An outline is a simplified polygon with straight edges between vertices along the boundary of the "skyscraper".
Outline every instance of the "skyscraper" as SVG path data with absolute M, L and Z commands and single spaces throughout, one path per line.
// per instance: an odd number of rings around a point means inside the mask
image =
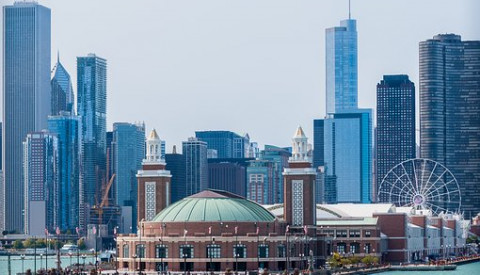
M 107 78 L 106 71 L 107 67 L 106 60 L 93 54 L 89 54 L 85 57 L 77 57 L 77 110 L 78 114 L 81 118 L 82 154 L 82 173 L 84 189 L 84 199 L 85 207 L 94 205 L 96 200 L 100 200 L 101 196 L 100 191 L 101 183 L 105 181 L 106 165 L 106 101 L 107 97 L 106 90 L 106 84 Z
M 360 109 L 357 112 L 334 114 L 333 117 L 324 120 L 324 152 L 325 174 L 325 189 L 324 193 L 326 202 L 336 202 L 369 203 L 371 200 L 372 150 L 372 140 L 371 109 Z M 335 200 L 329 196 L 336 194 Z M 329 191 L 334 188 L 333 192 Z
M 124 216 L 122 219 L 130 226 L 136 226 L 136 212 L 132 210 L 137 209 L 137 179 L 136 177 L 137 171 L 141 169 L 143 160 L 145 153 L 145 125 L 141 124 L 121 123 L 113 123 L 113 136 L 112 147 L 114 159 L 112 160 L 113 164 L 113 173 L 116 175 L 114 179 L 114 190 L 116 200 L 115 204 L 121 207 L 131 207 L 133 216 L 131 221 L 127 221 Z
M 52 231 L 57 226 L 58 216 L 63 208 L 58 204 L 61 191 L 59 189 L 60 185 L 58 183 L 59 175 L 58 164 L 59 166 L 58 141 L 57 137 L 46 132 L 36 132 L 28 134 L 24 143 L 24 174 L 24 195 L 26 199 L 24 207 L 24 222 L 25 234 L 37 236 L 43 236 L 45 228 Z
M 5 226 L 7 230 L 15 230 L 22 232 L 24 228 L 22 212 L 24 205 L 24 183 L 22 174 L 23 142 L 28 133 L 45 129 L 47 125 L 47 117 L 50 112 L 50 94 L 51 46 L 51 14 L 49 9 L 34 2 L 22 2 L 18 1 L 11 5 L 3 6 L 3 35 L 4 39 L 3 50 L 4 61 L 2 70 L 3 74 L 3 156 L 5 183 L 4 190 L 5 202 Z
M 212 163 L 209 158 L 208 165 L 208 188 L 212 189 L 221 190 L 227 191 L 245 197 L 246 173 L 246 168 L 239 163 L 233 161 L 231 162 L 226 161 L 224 162 L 215 162 L 214 158 Z
M 171 203 L 174 203 L 186 197 L 186 170 L 185 156 L 182 154 L 178 154 L 176 150 L 176 146 L 174 146 L 171 154 L 166 154 L 165 156 L 166 166 L 166 170 L 170 171 L 172 176 L 171 181 Z
M 358 107 L 358 79 L 357 72 L 358 68 L 357 61 L 357 41 L 356 20 L 350 18 L 347 20 L 342 20 L 339 26 L 326 29 L 326 108 L 327 114 L 331 114 L 341 112 L 347 112 Z
M 54 68 L 54 75 L 50 83 L 51 85 L 51 115 L 58 115 L 62 111 L 67 111 L 73 113 L 74 95 L 70 76 L 66 70 L 60 62 L 60 58 L 58 54 L 57 58 L 57 62 Z
M 385 176 L 391 168 L 403 161 L 417 157 L 416 156 L 415 129 L 415 88 L 414 83 L 410 81 L 407 75 L 385 75 L 381 81 L 377 85 L 377 120 L 376 149 L 377 153 L 376 168 L 376 187 L 375 193 L 377 193 L 377 189 Z M 385 202 L 386 198 L 380 195 L 379 202 Z
M 451 34 L 435 35 L 432 39 L 420 42 L 419 48 L 420 54 L 420 130 L 420 139 L 421 157 L 435 160 L 446 166 L 455 176 L 460 186 L 461 196 L 461 207 L 468 219 L 480 211 L 480 134 L 480 41 L 462 41 L 459 35 Z
M 258 159 L 249 161 L 249 165 L 247 168 L 247 194 L 246 198 L 250 200 L 254 201 L 260 204 L 272 204 L 276 203 L 275 195 L 279 195 L 277 190 L 275 190 L 274 181 L 275 170 L 274 168 L 275 162 L 268 160 L 262 160 Z
M 80 121 L 79 117 L 71 115 L 67 112 L 57 116 L 50 116 L 48 120 L 48 129 L 51 134 L 56 136 L 58 143 L 58 167 L 57 165 L 58 174 L 57 200 L 58 214 L 56 217 L 56 225 L 62 230 L 69 230 L 74 233 L 75 228 L 79 226 L 82 183 L 80 176 L 80 159 L 81 137 L 79 133 L 80 129 Z
M 189 138 L 188 141 L 182 142 L 183 154 L 185 158 L 186 180 L 186 184 L 185 195 L 189 196 L 204 190 L 208 187 L 208 174 L 207 151 L 207 143 L 196 138 Z
M 274 203 L 284 203 L 284 183 L 283 172 L 284 168 L 288 167 L 288 160 L 291 155 L 292 154 L 288 151 L 286 149 L 271 145 L 265 145 L 265 149 L 260 152 L 260 160 L 268 160 L 273 162 L 273 181 Z
M 217 158 L 244 158 L 246 154 L 244 153 L 249 151 L 250 141 L 249 135 L 242 136 L 233 132 L 229 131 L 195 131 L 196 138 L 207 143 L 208 149 L 212 149 L 217 151 Z

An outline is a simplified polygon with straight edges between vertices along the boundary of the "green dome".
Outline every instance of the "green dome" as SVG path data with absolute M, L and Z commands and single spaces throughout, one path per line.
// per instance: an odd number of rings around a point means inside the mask
M 171 205 L 156 215 L 152 222 L 209 222 L 218 221 L 227 222 L 231 221 L 246 222 L 271 222 L 275 220 L 275 216 L 261 206 L 254 202 L 245 199 L 239 196 L 224 191 L 208 190 L 196 194 L 179 201 Z

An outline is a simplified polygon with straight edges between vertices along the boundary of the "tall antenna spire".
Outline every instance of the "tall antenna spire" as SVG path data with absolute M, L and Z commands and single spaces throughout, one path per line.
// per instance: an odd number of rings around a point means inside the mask
M 57 63 L 60 63 L 60 56 L 59 58 L 60 54 L 59 56 L 59 50 L 57 50 Z
M 348 5 L 349 9 L 349 20 L 351 20 L 351 0 L 349 0 L 349 7 Z

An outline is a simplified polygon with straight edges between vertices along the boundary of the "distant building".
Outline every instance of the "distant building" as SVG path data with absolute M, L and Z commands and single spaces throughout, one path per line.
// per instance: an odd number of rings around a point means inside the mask
M 82 160 L 84 188 L 83 193 L 85 209 L 94 205 L 101 197 L 101 184 L 106 181 L 106 107 L 107 93 L 106 89 L 107 79 L 107 65 L 106 60 L 93 54 L 89 54 L 85 57 L 77 57 L 77 110 L 78 114 L 82 119 L 81 125 L 82 143 Z M 86 228 L 85 224 L 81 223 L 82 229 Z
M 273 182 L 274 190 L 278 193 L 274 195 L 275 199 L 275 203 L 283 203 L 284 199 L 284 181 L 283 172 L 284 168 L 288 167 L 288 160 L 291 155 L 291 153 L 283 148 L 278 147 L 271 145 L 265 145 L 265 149 L 260 152 L 260 160 L 268 160 L 273 162 L 274 169 Z
M 388 171 L 401 162 L 416 157 L 415 130 L 415 88 L 414 83 L 410 81 L 407 75 L 385 75 L 379 84 L 377 84 L 377 113 L 376 144 L 376 184 L 377 189 L 388 172 Z M 379 202 L 388 202 L 387 197 L 380 194 Z M 393 189 L 392 192 L 397 192 Z
M 171 203 L 174 203 L 186 197 L 187 197 L 186 192 L 186 169 L 185 156 L 182 154 L 178 154 L 176 150 L 176 146 L 174 146 L 171 154 L 166 154 L 165 156 L 166 166 L 166 170 L 170 171 L 171 175 L 172 175 L 171 180 Z
M 217 158 L 244 158 L 247 152 L 249 151 L 250 141 L 249 135 L 241 136 L 233 132 L 227 131 L 195 131 L 196 138 L 207 143 L 208 149 L 212 149 L 217 151 Z
M 206 189 L 208 185 L 208 174 L 207 151 L 207 143 L 196 138 L 189 138 L 188 141 L 182 142 L 182 151 L 185 158 L 186 182 L 185 195 L 189 196 L 196 193 Z
M 249 165 L 247 168 L 247 199 L 254 201 L 260 204 L 275 204 L 278 200 L 278 196 L 279 192 L 278 187 L 275 190 L 275 162 L 268 160 L 262 160 L 258 159 L 249 161 Z
M 340 21 L 340 25 L 326 29 L 326 107 L 327 115 L 342 112 L 347 112 L 358 109 L 358 82 L 357 41 L 356 20 L 350 19 Z
M 479 118 L 480 94 L 480 41 L 462 41 L 460 35 L 450 34 L 441 34 L 420 43 L 419 49 L 420 61 L 420 77 L 419 81 L 420 97 L 420 139 L 421 157 L 434 160 L 446 166 L 455 176 L 460 186 L 461 196 L 461 208 L 466 217 L 470 218 L 480 212 L 480 189 L 478 185 L 480 181 L 480 122 Z
M 326 194 L 325 189 L 326 188 L 325 183 L 324 170 L 325 166 L 324 157 L 324 119 L 315 119 L 313 125 L 313 142 L 313 167 L 317 173 L 315 191 L 316 192 L 315 197 L 316 203 L 324 203 Z M 332 202 L 334 202 L 336 197 L 336 189 L 333 195 L 331 189 L 328 194 L 333 198 Z
M 234 162 L 210 162 L 209 160 L 208 165 L 208 188 L 211 189 L 222 190 L 242 196 L 245 196 L 246 182 L 246 167 L 238 163 Z
M 145 124 L 122 123 L 118 122 L 113 124 L 113 136 L 112 143 L 113 159 L 110 161 L 113 162 L 113 169 L 112 177 L 115 173 L 113 190 L 114 192 L 115 204 L 122 208 L 126 207 L 131 209 L 133 215 L 130 221 L 125 217 L 121 217 L 125 224 L 123 227 L 129 228 L 136 226 L 136 214 L 134 209 L 137 209 L 137 179 L 136 177 L 137 171 L 141 169 L 142 163 L 145 153 Z
M 54 75 L 50 82 L 51 86 L 51 115 L 57 115 L 61 113 L 59 112 L 65 111 L 69 112 L 74 113 L 74 96 L 71 79 L 69 74 L 60 62 L 59 54 L 57 57 L 57 62 L 54 68 Z
M 56 188 L 57 195 L 56 206 L 58 211 L 55 224 L 62 230 L 69 230 L 75 233 L 75 228 L 79 226 L 80 208 L 80 202 L 83 198 L 81 192 L 83 184 L 80 175 L 80 153 L 81 146 L 80 125 L 80 118 L 76 116 L 72 116 L 69 112 L 54 116 L 50 116 L 48 120 L 48 129 L 51 134 L 56 136 L 58 145 L 58 165 L 56 168 L 58 171 L 58 188 Z M 53 230 L 56 228 L 49 228 Z
M 25 234 L 37 236 L 43 236 L 45 228 L 53 230 L 58 226 L 57 222 L 61 209 L 58 203 L 60 202 L 61 190 L 58 180 L 59 170 L 58 172 L 59 159 L 58 140 L 56 136 L 45 132 L 35 132 L 27 135 L 24 144 L 24 174 L 23 172 L 25 189 L 24 192 L 25 201 L 24 210 L 24 222 Z
M 19 232 L 24 232 L 24 222 L 23 213 L 25 201 L 24 194 L 24 180 L 22 175 L 23 143 L 28 133 L 40 131 L 47 128 L 47 118 L 50 113 L 51 90 L 50 85 L 51 59 L 51 10 L 32 1 L 15 1 L 14 5 L 4 5 L 3 10 L 3 62 L 1 71 L 3 75 L 3 120 L 3 166 L 5 185 L 3 190 L 4 196 L 5 211 L 0 218 L 4 219 L 5 229 L 9 231 L 15 230 Z

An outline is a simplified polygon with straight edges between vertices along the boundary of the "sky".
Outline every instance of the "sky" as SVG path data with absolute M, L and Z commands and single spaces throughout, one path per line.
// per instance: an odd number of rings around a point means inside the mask
M 76 92 L 76 57 L 94 53 L 108 60 L 107 105 L 107 124 L 110 130 L 114 122 L 145 122 L 148 133 L 153 127 L 167 144 L 167 152 L 171 152 L 173 144 L 181 149 L 181 142 L 194 135 L 195 130 L 230 130 L 240 134 L 249 133 L 251 140 L 263 144 L 289 146 L 297 126 L 301 125 L 313 143 L 313 119 L 325 117 L 325 28 L 339 25 L 340 20 L 348 19 L 348 0 L 174 0 L 140 0 L 136 1 L 90 0 L 41 0 L 37 2 L 52 9 L 52 67 L 55 63 L 58 50 L 62 63 L 72 76 Z M 351 0 L 351 17 L 357 20 L 358 42 L 359 108 L 375 108 L 376 85 L 384 74 L 408 74 L 418 89 L 418 43 L 440 33 L 454 33 L 462 35 L 462 40 L 480 40 L 480 0 Z M 0 0 L 2 4 L 12 4 L 12 0 Z

